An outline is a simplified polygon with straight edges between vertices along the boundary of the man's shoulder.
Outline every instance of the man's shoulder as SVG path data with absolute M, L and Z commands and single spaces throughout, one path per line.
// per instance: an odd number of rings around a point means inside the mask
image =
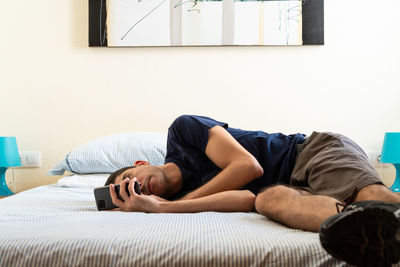
M 172 122 L 172 123 L 169 128 L 169 134 L 176 133 L 185 132 L 194 127 L 192 125 L 196 123 L 194 115 L 182 115 L 178 117 Z
M 170 128 L 175 129 L 187 129 L 192 131 L 197 130 L 199 130 L 199 128 L 210 128 L 219 125 L 227 129 L 228 125 L 228 124 L 224 122 L 221 122 L 209 117 L 197 115 L 181 115 L 174 120 L 170 127 Z

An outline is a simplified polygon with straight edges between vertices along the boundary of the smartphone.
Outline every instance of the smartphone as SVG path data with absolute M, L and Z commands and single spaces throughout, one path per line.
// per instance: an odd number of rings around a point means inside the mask
M 94 192 L 97 209 L 100 211 L 103 210 L 107 210 L 117 208 L 112 202 L 111 196 L 110 193 L 110 185 L 106 186 L 100 187 L 94 189 Z M 139 183 L 136 181 L 134 184 L 134 189 L 137 194 L 141 195 L 141 191 Z M 120 186 L 119 184 L 114 186 L 118 199 L 122 200 L 121 196 L 120 195 Z M 129 197 L 130 195 L 128 188 L 128 183 L 126 183 L 126 186 L 125 190 L 127 193 Z

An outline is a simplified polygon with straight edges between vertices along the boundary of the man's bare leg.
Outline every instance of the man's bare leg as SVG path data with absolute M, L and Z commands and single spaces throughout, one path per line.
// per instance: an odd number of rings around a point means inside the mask
M 361 201 L 372 200 L 376 200 L 380 201 L 391 202 L 400 203 L 400 194 L 397 194 L 391 191 L 386 187 L 384 185 L 378 184 L 373 184 L 375 185 L 370 185 L 363 188 L 359 191 L 355 199 L 355 202 Z
M 331 197 L 320 195 L 310 195 L 307 191 L 298 190 L 285 186 L 279 185 L 268 188 L 257 196 L 255 205 L 257 211 L 271 219 L 279 222 L 293 228 L 317 232 L 324 221 L 331 216 L 337 214 L 338 211 L 336 206 L 339 201 Z M 361 201 L 372 200 L 400 203 L 400 195 L 392 192 L 383 185 L 375 184 L 366 187 L 360 190 L 355 198 L 355 202 Z
M 321 225 L 326 219 L 333 215 L 338 213 L 336 204 L 341 202 L 334 198 L 321 195 L 312 195 L 305 191 L 295 189 L 285 186 L 279 185 L 268 188 L 257 196 L 255 204 L 256 209 L 260 214 L 264 215 L 268 218 L 286 225 L 292 228 L 300 229 L 309 231 L 318 232 Z

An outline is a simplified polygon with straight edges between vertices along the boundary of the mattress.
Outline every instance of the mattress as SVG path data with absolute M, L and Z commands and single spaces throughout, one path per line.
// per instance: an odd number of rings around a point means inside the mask
M 178 214 L 154 214 L 131 212 L 97 211 L 92 188 L 68 188 L 54 184 L 31 189 L 0 200 L 0 266 L 215 266 L 346 266 L 346 264 L 331 257 L 320 245 L 318 234 L 289 228 L 274 222 L 256 213 L 231 213 L 209 212 Z

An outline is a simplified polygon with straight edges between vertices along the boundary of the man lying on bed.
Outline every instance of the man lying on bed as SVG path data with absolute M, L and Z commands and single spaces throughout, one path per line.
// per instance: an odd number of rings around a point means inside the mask
M 205 117 L 188 115 L 177 118 L 169 128 L 165 164 L 161 166 L 151 166 L 144 162 L 139 162 L 134 166 L 121 169 L 111 175 L 105 185 L 121 183 L 121 189 L 129 182 L 130 197 L 122 190 L 121 194 L 124 201 L 118 200 L 113 186 L 109 187 L 113 202 L 121 211 L 167 212 L 235 211 L 251 211 L 255 208 L 258 212 L 289 227 L 311 231 L 320 231 L 321 242 L 327 250 L 336 257 L 354 264 L 361 264 L 360 260 L 382 263 L 397 262 L 400 256 L 400 237 L 396 240 L 396 232 L 400 236 L 400 197 L 386 188 L 382 183 L 380 177 L 369 162 L 367 157 L 360 147 L 348 138 L 338 134 L 314 132 L 306 138 L 303 134 L 285 135 L 280 133 L 270 134 L 259 131 L 248 131 L 228 127 L 228 124 Z M 133 192 L 133 184 L 137 179 L 144 195 L 138 195 Z M 380 202 L 361 202 L 368 200 L 379 200 Z M 352 235 L 357 241 L 344 242 L 351 239 Z

